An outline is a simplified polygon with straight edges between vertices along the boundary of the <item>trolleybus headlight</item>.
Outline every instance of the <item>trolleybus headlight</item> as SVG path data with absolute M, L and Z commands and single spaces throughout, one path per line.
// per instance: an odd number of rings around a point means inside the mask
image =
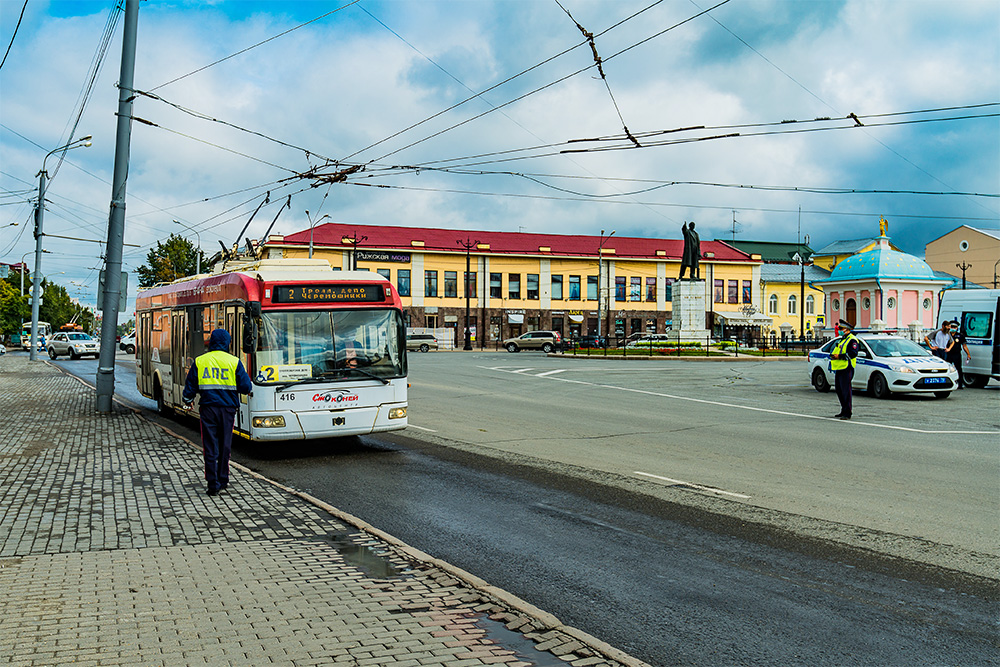
M 407 414 L 407 409 L 404 407 L 400 408 L 394 408 L 390 409 L 388 415 L 389 419 L 396 419 L 405 418 Z
M 285 421 L 283 416 L 268 416 L 266 417 L 254 417 L 252 421 L 253 427 L 258 428 L 283 428 L 285 425 Z

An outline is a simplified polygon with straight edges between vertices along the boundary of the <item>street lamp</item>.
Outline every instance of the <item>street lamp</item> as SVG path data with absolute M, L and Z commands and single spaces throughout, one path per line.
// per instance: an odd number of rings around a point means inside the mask
M 805 336 L 804 321 L 805 317 L 804 276 L 805 259 L 797 251 L 793 257 L 793 259 L 800 265 L 800 302 L 798 305 L 800 316 L 800 339 L 804 340 Z
M 602 254 L 604 242 L 608 240 L 616 233 L 614 229 L 605 238 L 603 228 L 600 233 L 600 238 L 598 256 L 598 281 L 597 286 L 598 308 L 598 327 L 597 331 L 598 341 L 599 345 L 602 332 L 602 274 L 603 256 Z
M 48 152 L 43 159 L 42 169 L 39 173 L 39 189 L 38 200 L 35 211 L 35 228 L 34 233 L 36 241 L 34 279 L 32 293 L 32 319 L 30 349 L 30 361 L 37 360 L 38 329 L 40 293 L 40 281 L 36 279 L 41 275 L 41 264 L 43 229 L 44 199 L 45 195 L 47 174 L 45 167 L 45 162 L 50 155 L 57 152 L 80 147 L 88 147 L 92 145 L 91 134 Z
M 962 269 L 962 289 L 965 290 L 966 288 L 966 273 L 967 269 L 972 268 L 972 265 L 967 263 L 963 261 L 961 264 L 956 264 L 956 267 Z
M 325 218 L 331 217 L 327 214 L 325 214 L 314 222 L 311 220 L 308 209 L 305 212 L 310 223 L 310 230 L 309 251 L 308 256 L 311 260 L 313 257 L 313 234 L 314 226 L 320 222 Z
M 465 276 L 465 299 L 466 303 L 465 310 L 465 329 L 463 350 L 470 351 L 473 349 L 471 342 L 471 334 L 469 325 L 470 315 L 470 288 L 471 252 L 471 248 L 477 246 L 479 241 L 471 241 L 467 238 L 466 242 L 458 241 L 458 245 L 465 248 L 467 252 L 467 258 Z
M 200 247 L 201 245 L 200 236 L 199 232 L 195 229 L 185 224 L 178 220 L 174 219 L 173 222 L 193 232 L 196 236 L 198 244 L 198 248 L 196 252 L 196 274 L 201 275 L 201 267 L 200 263 L 201 251 Z
M 1000 260 L 999 260 L 995 263 L 994 267 L 993 288 L 996 289 L 998 284 L 998 279 L 997 268 L 999 264 L 1000 266 Z

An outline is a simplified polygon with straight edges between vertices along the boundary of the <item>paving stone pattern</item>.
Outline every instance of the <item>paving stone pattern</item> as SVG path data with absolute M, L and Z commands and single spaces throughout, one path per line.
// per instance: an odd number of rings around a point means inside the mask
M 393 665 L 398 667 L 568 664 L 576 666 L 642 664 L 633 660 L 615 661 L 564 631 L 500 602 L 458 578 L 336 518 L 276 485 L 234 468 L 229 489 L 216 497 L 206 496 L 200 452 L 115 402 L 112 415 L 96 415 L 94 391 L 47 363 L 8 354 L 0 358 L 0 413 L 5 419 L 0 454 L 0 663 L 11 665 Z M 517 633 L 518 642 L 502 641 L 489 631 L 491 623 Z

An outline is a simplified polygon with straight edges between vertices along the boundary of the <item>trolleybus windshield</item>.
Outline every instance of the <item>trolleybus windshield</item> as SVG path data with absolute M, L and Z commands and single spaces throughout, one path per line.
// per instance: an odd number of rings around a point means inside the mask
M 403 322 L 399 312 L 391 309 L 375 309 L 353 310 L 327 310 L 263 311 L 256 355 L 256 380 L 260 383 L 299 383 L 313 379 L 320 381 L 359 380 L 367 377 L 382 380 L 404 377 L 406 373 L 403 346 Z

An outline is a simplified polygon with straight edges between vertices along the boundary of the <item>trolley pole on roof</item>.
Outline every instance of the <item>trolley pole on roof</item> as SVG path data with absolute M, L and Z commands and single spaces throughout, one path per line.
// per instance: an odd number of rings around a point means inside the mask
M 119 303 L 121 295 L 121 275 L 123 242 L 125 219 L 125 197 L 128 171 L 137 27 L 139 0 L 125 0 L 125 9 L 122 56 L 119 83 L 119 99 L 115 159 L 106 251 L 104 292 L 100 295 L 103 305 L 100 352 L 96 382 L 97 397 L 96 406 L 98 412 L 107 413 L 111 411 L 115 380 L 114 376 Z

